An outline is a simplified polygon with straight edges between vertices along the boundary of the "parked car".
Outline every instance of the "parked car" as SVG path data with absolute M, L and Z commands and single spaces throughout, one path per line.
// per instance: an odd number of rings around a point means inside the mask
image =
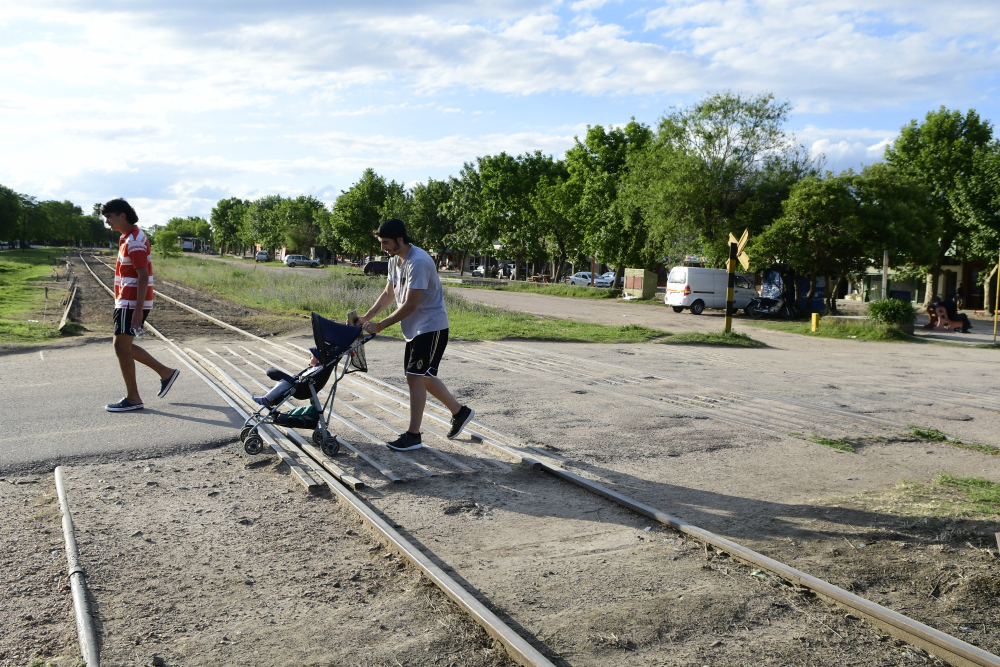
M 571 285 L 575 285 L 590 286 L 591 282 L 591 272 L 578 272 L 569 277 L 568 283 Z
M 373 260 L 368 262 L 364 266 L 363 271 L 365 275 L 388 275 L 388 261 Z
M 479 265 L 473 269 L 471 273 L 475 277 L 486 277 L 487 269 L 485 265 Z
M 728 275 L 725 270 L 690 267 L 673 267 L 668 277 L 665 304 L 672 307 L 674 311 L 679 313 L 687 307 L 692 314 L 701 314 L 705 308 L 725 309 L 728 285 Z M 734 298 L 734 308 L 745 309 L 753 297 L 759 296 L 756 291 L 745 277 L 739 275 L 735 277 Z
M 615 271 L 608 271 L 595 279 L 595 287 L 612 288 L 614 281 Z M 622 279 L 619 280 L 618 288 L 621 288 Z
M 181 248 L 183 252 L 194 252 L 194 245 L 192 241 L 184 241 Z
M 264 262 L 269 261 L 270 258 L 268 252 L 265 250 L 260 250 L 256 252 L 255 258 L 255 262 L 259 262 L 264 261 Z
M 287 255 L 284 261 L 285 265 L 293 268 L 299 265 L 307 265 L 314 268 L 319 266 L 319 260 L 314 260 L 302 255 Z

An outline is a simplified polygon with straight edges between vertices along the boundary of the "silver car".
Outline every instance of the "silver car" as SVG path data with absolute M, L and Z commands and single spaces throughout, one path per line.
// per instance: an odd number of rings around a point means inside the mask
M 568 283 L 571 285 L 590 286 L 591 282 L 591 272 L 578 272 L 570 276 Z

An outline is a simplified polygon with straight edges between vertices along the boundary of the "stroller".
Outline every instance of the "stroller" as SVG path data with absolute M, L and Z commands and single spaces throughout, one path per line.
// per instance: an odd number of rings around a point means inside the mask
M 348 372 L 368 372 L 363 346 L 375 335 L 365 335 L 361 327 L 342 324 L 323 318 L 313 311 L 311 318 L 315 345 L 315 355 L 320 364 L 308 367 L 293 377 L 273 367 L 267 370 L 267 376 L 278 383 L 263 400 L 264 405 L 248 417 L 239 434 L 247 454 L 255 455 L 263 451 L 264 441 L 258 431 L 262 424 L 271 423 L 292 428 L 313 429 L 312 440 L 328 457 L 338 453 L 341 444 L 336 435 L 329 433 L 328 426 L 338 383 Z M 309 405 L 283 413 L 278 409 L 291 398 L 310 401 Z M 324 387 L 332 374 L 335 379 L 325 403 L 320 400 L 318 394 Z

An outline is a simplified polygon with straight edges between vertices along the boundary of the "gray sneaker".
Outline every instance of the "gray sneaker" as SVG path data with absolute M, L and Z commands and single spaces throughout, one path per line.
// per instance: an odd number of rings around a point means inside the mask
M 142 410 L 145 406 L 141 403 L 134 404 L 129 402 L 126 397 L 120 401 L 106 406 L 106 410 L 110 412 L 120 412 Z
M 420 434 L 415 435 L 408 432 L 404 432 L 395 440 L 387 443 L 387 446 L 394 451 L 409 451 L 422 448 L 422 439 Z
M 179 376 L 179 369 L 175 369 L 172 374 L 169 378 L 165 380 L 161 380 L 161 387 L 159 392 L 158 397 L 162 398 L 166 396 L 173 384 Z

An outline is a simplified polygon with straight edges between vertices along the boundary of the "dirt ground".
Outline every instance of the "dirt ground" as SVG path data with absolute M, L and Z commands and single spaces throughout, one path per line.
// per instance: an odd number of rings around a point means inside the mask
M 970 503 L 961 488 L 937 483 L 939 473 L 1000 480 L 1000 457 L 914 437 L 907 424 L 938 429 L 956 438 L 998 446 L 1000 399 L 994 400 L 996 351 L 813 339 L 755 330 L 768 349 L 734 350 L 655 344 L 452 343 L 440 375 L 482 422 L 563 460 L 569 469 L 993 652 L 1000 652 L 1000 574 L 992 534 L 1000 529 L 995 506 Z M 308 496 L 274 457 L 247 458 L 234 446 L 181 457 L 75 466 L 68 473 L 83 555 L 99 611 L 108 664 L 141 664 L 157 652 L 171 664 L 403 664 L 503 664 L 498 650 L 381 547 L 326 493 Z M 411 479 L 391 486 L 349 451 L 338 455 L 338 463 L 371 485 L 362 496 L 436 557 L 514 627 L 560 665 L 865 665 L 934 664 L 934 658 L 885 636 L 837 608 L 563 482 L 521 468 L 467 438 L 452 442 L 427 434 L 424 441 L 451 457 L 451 463 L 426 450 L 392 457 L 349 428 L 337 425 L 342 436 Z M 73 655 L 75 635 L 67 593 L 60 593 L 61 540 L 49 477 L 32 484 L 3 484 L 0 519 L 18 527 L 3 548 L 11 613 L 0 619 L 0 665 L 24 664 L 37 655 Z M 197 351 L 217 350 L 236 366 L 226 370 L 256 394 L 265 377 L 249 364 L 291 366 L 295 355 L 216 331 L 195 338 L 179 310 L 174 323 Z M 405 425 L 405 408 L 348 381 L 337 396 L 338 412 L 382 440 Z M 399 364 L 402 342 L 376 339 L 368 348 L 371 375 L 405 387 Z M 812 441 L 822 438 L 850 443 L 857 452 L 842 452 Z M 202 302 L 225 319 L 226 305 Z M 454 460 L 475 472 L 458 472 Z

